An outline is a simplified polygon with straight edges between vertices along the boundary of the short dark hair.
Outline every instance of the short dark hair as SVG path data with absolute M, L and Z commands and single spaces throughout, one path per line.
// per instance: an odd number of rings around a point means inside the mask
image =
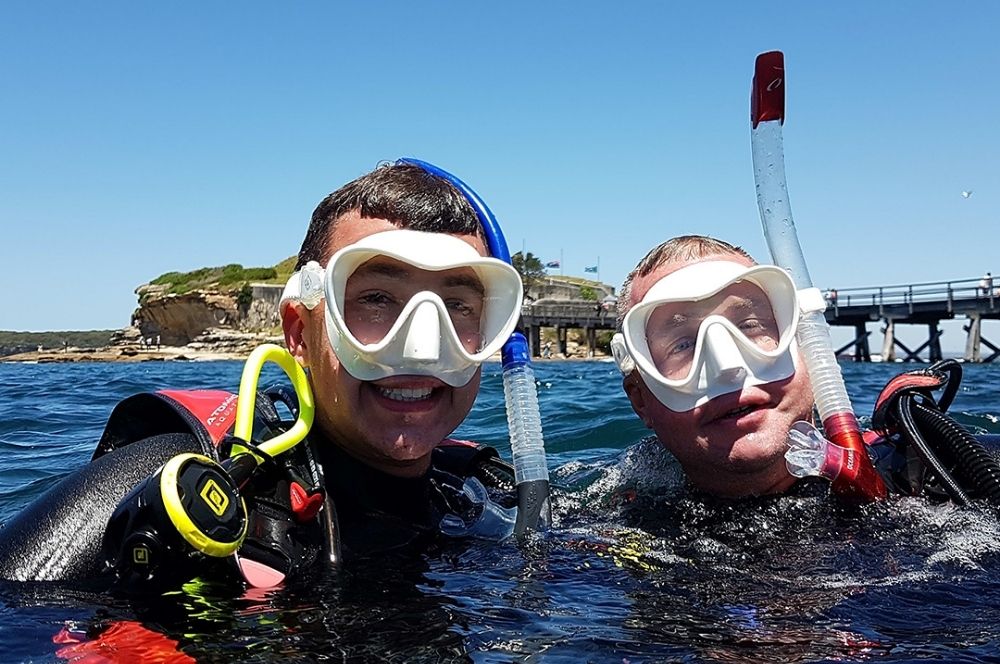
M 709 236 L 697 235 L 684 235 L 675 237 L 653 248 L 627 276 L 621 287 L 617 308 L 617 330 L 622 331 L 624 317 L 631 308 L 631 287 L 634 279 L 647 276 L 662 264 L 674 261 L 689 261 L 716 255 L 732 255 L 744 257 L 753 263 L 757 262 L 743 248 Z
M 402 228 L 422 231 L 455 234 L 470 234 L 484 237 L 475 211 L 464 195 L 448 182 L 423 170 L 418 165 L 387 163 L 379 166 L 371 172 L 356 179 L 330 194 L 317 206 L 298 254 L 296 270 L 312 260 L 325 265 L 329 257 L 327 248 L 330 236 L 338 220 L 348 213 L 357 211 L 362 218 L 382 218 Z

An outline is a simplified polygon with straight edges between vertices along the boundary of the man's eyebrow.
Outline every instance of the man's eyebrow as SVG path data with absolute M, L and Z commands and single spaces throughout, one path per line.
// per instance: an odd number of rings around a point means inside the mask
M 412 270 L 406 265 L 393 262 L 386 262 L 375 259 L 364 264 L 357 269 L 355 273 L 362 276 L 384 277 L 396 281 L 406 281 L 412 277 Z M 473 275 L 461 274 L 457 275 L 447 275 L 443 281 L 443 286 L 447 288 L 465 287 L 471 289 L 481 296 L 485 296 L 485 289 L 481 281 Z
M 444 282 L 444 286 L 449 288 L 460 287 L 466 287 L 471 289 L 481 296 L 485 296 L 485 289 L 481 281 L 472 275 L 462 275 L 450 275 L 445 278 Z
M 755 311 L 763 303 L 770 304 L 766 297 L 744 296 L 737 296 L 735 301 L 733 301 L 726 306 L 723 312 L 734 312 Z M 665 324 L 671 327 L 681 327 L 689 323 L 691 317 L 689 314 L 677 312 L 672 314 L 669 319 Z M 710 314 L 710 310 L 706 311 L 700 309 L 693 313 L 695 317 L 703 318 Z
M 746 297 L 740 296 L 730 305 L 729 309 L 746 309 L 761 306 L 762 298 L 756 297 Z
M 385 277 L 396 280 L 407 280 L 410 276 L 410 271 L 402 265 L 395 263 L 389 263 L 378 261 L 371 261 L 364 264 L 357 269 L 355 273 L 367 276 L 378 276 Z

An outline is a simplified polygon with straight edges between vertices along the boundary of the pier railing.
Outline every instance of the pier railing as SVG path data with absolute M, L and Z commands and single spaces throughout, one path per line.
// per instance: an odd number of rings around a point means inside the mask
M 826 318 L 831 325 L 856 327 L 856 339 L 837 352 L 853 347 L 855 359 L 868 360 L 869 354 L 867 324 L 872 321 L 884 322 L 882 353 L 883 359 L 892 360 L 897 347 L 905 353 L 904 360 L 920 360 L 919 353 L 927 350 L 930 362 L 941 358 L 940 337 L 943 332 L 939 327 L 940 321 L 966 317 L 969 323 L 963 327 L 967 334 L 964 359 L 974 362 L 991 362 L 1000 356 L 1000 349 L 983 336 L 982 321 L 1000 319 L 1000 290 L 990 277 L 885 286 L 825 290 L 827 302 Z M 928 341 L 912 351 L 895 336 L 895 326 L 900 325 L 927 325 Z M 991 355 L 984 357 L 981 349 L 983 345 L 993 351 Z
M 956 300 L 979 302 L 991 309 L 1000 304 L 1000 289 L 991 282 L 984 285 L 982 279 L 964 279 L 958 280 L 872 287 L 862 287 L 839 289 L 830 289 L 825 292 L 829 306 L 837 307 L 868 306 L 882 308 L 892 305 L 912 305 L 920 303 L 939 302 L 947 302 L 947 310 L 952 311 Z

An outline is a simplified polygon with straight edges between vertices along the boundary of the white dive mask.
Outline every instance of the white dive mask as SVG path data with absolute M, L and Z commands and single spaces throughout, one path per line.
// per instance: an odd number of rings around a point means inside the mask
M 433 376 L 454 387 L 467 384 L 481 364 L 500 349 L 513 331 L 520 315 L 523 294 L 520 276 L 512 266 L 495 258 L 481 256 L 471 245 L 449 234 L 399 229 L 372 234 L 336 252 L 325 270 L 313 261 L 291 276 L 283 293 L 280 307 L 291 301 L 299 301 L 312 310 L 324 297 L 327 335 L 339 361 L 353 377 L 367 382 L 402 375 Z M 457 330 L 453 315 L 461 320 L 462 303 L 446 303 L 439 293 L 430 290 L 418 291 L 404 303 L 396 302 L 383 318 L 378 300 L 369 305 L 371 320 L 380 326 L 375 339 L 369 332 L 367 344 L 356 336 L 358 324 L 352 318 L 353 332 L 345 314 L 345 296 L 348 280 L 364 264 L 377 257 L 386 257 L 423 271 L 436 272 L 468 267 L 476 276 L 475 286 L 482 289 L 481 315 L 475 329 Z M 406 281 L 389 276 L 387 280 L 396 284 L 386 289 L 398 288 Z M 457 284 L 467 283 L 459 278 Z
M 622 331 L 612 338 L 612 351 L 620 369 L 626 375 L 637 368 L 644 383 L 663 405 L 676 412 L 689 411 L 718 396 L 742 390 L 746 386 L 765 384 L 789 378 L 795 371 L 794 339 L 799 317 L 797 294 L 792 278 L 781 268 L 765 265 L 751 267 L 725 260 L 709 260 L 691 264 L 661 278 L 625 316 Z

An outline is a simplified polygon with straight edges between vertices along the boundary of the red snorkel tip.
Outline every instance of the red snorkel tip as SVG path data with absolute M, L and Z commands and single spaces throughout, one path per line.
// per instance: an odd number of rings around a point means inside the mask
M 783 123 L 785 108 L 784 64 L 783 53 L 779 51 L 770 51 L 757 56 L 755 63 L 755 71 L 752 84 L 751 101 L 751 115 L 752 127 L 756 128 L 760 122 L 777 120 Z
M 827 418 L 823 423 L 825 434 L 830 441 L 847 450 L 847 459 L 832 487 L 835 493 L 843 497 L 862 503 L 875 502 L 887 498 L 887 488 L 882 478 L 875 469 L 870 459 L 857 421 L 853 413 L 837 413 Z

